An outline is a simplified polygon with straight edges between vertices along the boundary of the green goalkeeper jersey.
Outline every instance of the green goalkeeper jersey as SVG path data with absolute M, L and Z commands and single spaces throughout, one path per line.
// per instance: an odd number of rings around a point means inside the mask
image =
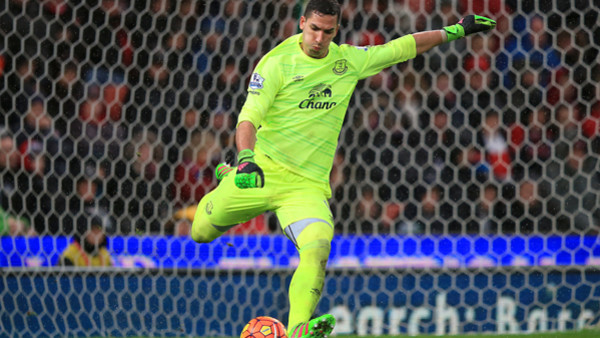
M 359 80 L 375 74 L 392 65 L 416 57 L 416 44 L 412 35 L 408 35 L 379 46 L 359 47 L 344 44 L 338 45 L 331 43 L 326 57 L 319 59 L 309 57 L 301 49 L 301 33 L 288 38 L 264 56 L 255 68 L 249 83 L 248 96 L 238 119 L 238 124 L 243 121 L 250 121 L 257 129 L 257 139 L 254 152 L 263 153 L 284 167 L 304 177 L 321 182 L 328 182 L 339 135 L 349 102 L 356 85 Z

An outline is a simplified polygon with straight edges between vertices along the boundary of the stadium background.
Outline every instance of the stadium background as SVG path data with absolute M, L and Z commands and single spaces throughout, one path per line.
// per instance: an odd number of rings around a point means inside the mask
M 37 335 L 235 335 L 249 318 L 263 313 L 286 319 L 286 286 L 296 259 L 271 213 L 250 222 L 214 244 L 200 246 L 188 241 L 189 215 L 197 201 L 216 184 L 213 173 L 216 164 L 234 158 L 233 130 L 251 71 L 262 55 L 296 30 L 302 6 L 300 1 L 91 0 L 82 2 L 9 0 L 0 4 L 0 138 L 0 200 L 1 332 Z M 600 85 L 598 1 L 503 1 L 345 0 L 337 42 L 372 46 L 402 35 L 455 23 L 465 12 L 486 15 L 499 21 L 494 32 L 447 44 L 359 83 L 348 111 L 332 173 L 332 205 L 337 231 L 326 288 L 318 312 L 336 310 L 340 319 L 352 318 L 365 325 L 341 325 L 337 332 L 467 332 L 575 329 L 599 323 L 600 199 Z M 114 268 L 56 268 L 62 250 L 91 223 L 102 224 L 114 262 Z

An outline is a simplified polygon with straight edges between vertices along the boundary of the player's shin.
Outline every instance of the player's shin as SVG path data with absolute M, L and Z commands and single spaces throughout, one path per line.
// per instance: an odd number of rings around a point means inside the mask
M 308 323 L 319 301 L 324 283 L 326 267 L 330 251 L 330 244 L 333 231 L 328 223 L 321 222 L 311 224 L 305 228 L 297 239 L 298 249 L 299 247 L 300 262 L 291 281 L 289 291 L 290 310 L 288 324 L 288 336 L 292 337 L 292 330 L 301 323 Z
M 330 244 L 327 240 L 321 239 L 307 244 L 306 246 L 300 248 L 300 262 L 293 276 L 290 284 L 289 293 L 290 309 L 288 325 L 289 330 L 298 324 L 309 320 L 316 307 L 321 295 L 325 276 L 325 270 L 330 250 Z

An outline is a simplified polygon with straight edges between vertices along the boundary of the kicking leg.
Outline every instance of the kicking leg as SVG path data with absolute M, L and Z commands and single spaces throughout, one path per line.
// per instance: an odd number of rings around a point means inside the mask
M 247 221 L 265 212 L 269 207 L 268 202 L 271 191 L 270 187 L 251 189 L 240 189 L 235 186 L 234 181 L 234 171 L 228 166 L 225 167 L 219 166 L 216 175 L 221 180 L 218 187 L 202 198 L 196 210 L 192 226 L 191 236 L 193 240 L 199 243 L 209 243 L 223 234 L 228 230 L 236 225 Z

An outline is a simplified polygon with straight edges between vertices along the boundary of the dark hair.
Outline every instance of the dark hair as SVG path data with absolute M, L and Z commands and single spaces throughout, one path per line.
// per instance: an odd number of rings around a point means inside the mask
M 324 15 L 328 15 L 337 16 L 337 20 L 339 21 L 341 12 L 340 5 L 337 0 L 310 0 L 307 5 L 304 14 L 307 18 L 311 16 L 313 12 L 316 12 Z

